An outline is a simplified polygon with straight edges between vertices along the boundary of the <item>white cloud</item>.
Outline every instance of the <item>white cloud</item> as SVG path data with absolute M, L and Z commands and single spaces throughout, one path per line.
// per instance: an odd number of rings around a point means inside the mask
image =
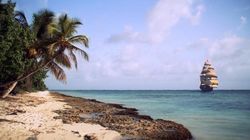
M 159 0 L 149 13 L 146 25 L 147 28 L 145 29 L 144 33 L 135 31 L 132 27 L 128 27 L 126 26 L 123 32 L 118 34 L 112 35 L 108 38 L 108 42 L 123 42 L 127 41 L 131 42 L 148 43 L 160 43 L 165 39 L 167 35 L 169 35 L 173 27 L 177 25 L 180 21 L 182 19 L 186 19 L 190 21 L 192 25 L 198 25 L 202 14 L 204 10 L 204 6 L 202 5 L 197 5 L 194 1 L 188 0 Z
M 170 0 L 159 0 L 157 4 L 155 6 L 150 12 L 147 25 L 148 25 L 149 34 L 151 41 L 155 42 L 159 42 L 163 41 L 166 35 L 170 33 L 171 29 L 179 22 L 181 18 L 186 18 L 192 22 L 190 23 L 197 24 L 201 16 L 204 9 L 203 5 L 194 6 L 194 2 L 193 1 L 181 0 L 174 0 L 176 1 Z M 195 8 L 197 10 L 192 10 Z
M 241 44 L 245 43 L 245 41 L 244 39 L 239 37 L 235 35 L 231 35 L 223 38 L 219 40 L 214 42 L 209 48 L 209 52 L 210 56 L 217 60 L 225 59 L 229 59 L 235 57 L 237 57 L 237 55 L 241 55 L 241 54 L 237 52 L 242 49 L 247 49 Z
M 129 77 L 134 77 L 143 76 L 145 73 L 147 69 L 146 70 L 145 64 L 149 62 L 142 61 L 144 60 L 144 57 L 138 49 L 140 49 L 140 46 L 139 48 L 134 46 L 135 45 L 128 45 L 126 46 L 121 48 L 118 55 L 115 58 L 113 57 L 109 60 L 111 65 L 106 65 L 106 68 L 109 69 L 113 69 L 115 74 L 113 75 L 120 77 L 124 77 L 122 76 Z M 113 68 L 110 68 L 111 67 Z
M 187 45 L 186 49 L 184 49 L 181 51 L 186 51 L 187 49 L 191 49 L 194 51 L 200 51 L 204 50 L 208 53 L 206 53 L 207 57 L 216 61 L 228 61 L 239 57 L 250 51 L 250 40 L 246 39 L 247 38 L 240 37 L 236 35 L 228 35 L 220 39 L 214 40 L 213 40 L 206 38 L 202 38 L 199 40 L 195 42 L 191 43 Z M 242 62 L 244 60 L 242 60 L 238 62 Z M 250 64 L 250 59 L 249 62 Z
M 140 60 L 142 56 L 139 52 L 136 47 L 129 45 L 122 47 L 115 55 L 113 54 L 108 53 L 104 53 L 108 55 L 96 55 L 91 57 L 93 57 L 87 65 L 83 73 L 84 73 L 85 76 L 83 76 L 85 81 L 91 82 L 95 82 L 100 81 L 104 79 L 109 79 L 109 80 L 122 78 L 127 77 L 138 77 L 143 75 L 145 70 L 146 70 L 144 64 L 148 62 L 144 62 Z

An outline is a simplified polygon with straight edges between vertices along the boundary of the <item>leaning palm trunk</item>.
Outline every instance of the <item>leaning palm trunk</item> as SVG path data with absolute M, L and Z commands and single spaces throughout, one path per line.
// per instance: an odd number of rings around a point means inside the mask
M 0 85 L 0 87 L 1 87 L 5 90 L 1 91 L 0 92 L 0 97 L 3 98 L 7 97 L 15 87 L 19 81 L 21 81 L 34 74 L 44 68 L 49 64 L 59 55 L 60 55 L 60 52 L 61 54 L 63 50 L 59 50 L 61 51 L 58 51 L 56 55 L 46 62 L 40 65 L 40 66 L 26 74 L 22 76 L 19 76 L 16 80 L 8 82 L 2 85 Z
M 44 64 L 32 71 L 23 76 L 20 76 L 22 77 L 16 79 L 16 80 L 8 82 L 2 85 L 0 85 L 0 87 L 3 87 L 5 89 L 7 90 L 0 91 L 0 97 L 3 98 L 7 97 L 12 90 L 14 89 L 18 82 L 23 80 L 39 71 L 44 68 L 52 61 L 54 60 L 52 58 L 51 60 Z
M 1 98 L 4 98 L 8 96 L 13 89 L 14 89 L 18 82 L 17 81 L 15 82 L 11 83 L 13 84 L 8 85 L 8 87 L 2 91 L 0 91 L 1 93 L 0 92 L 1 96 L 0 94 Z

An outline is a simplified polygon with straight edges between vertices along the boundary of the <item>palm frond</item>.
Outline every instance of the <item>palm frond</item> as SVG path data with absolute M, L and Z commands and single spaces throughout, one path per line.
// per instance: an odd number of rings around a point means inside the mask
M 66 33 L 65 32 L 65 26 L 67 25 L 64 25 L 68 23 L 66 23 L 68 18 L 67 15 L 68 14 L 63 14 L 61 15 L 60 15 L 58 19 L 58 23 L 57 23 L 62 34 Z
M 77 59 L 74 53 L 72 52 L 74 51 L 69 51 L 69 55 L 71 59 L 75 65 L 76 70 L 77 68 Z
M 53 56 L 56 52 L 58 48 L 57 49 L 58 45 L 58 42 L 55 42 L 50 44 L 46 47 L 48 48 L 48 53 L 47 51 L 46 55 L 50 55 Z
M 56 22 L 51 22 L 53 23 L 49 24 L 47 28 L 48 34 L 50 37 L 55 37 L 53 38 L 57 37 L 57 38 L 63 35 L 61 34 L 60 30 L 60 28 L 59 30 Z
M 83 58 L 87 61 L 89 61 L 89 57 L 87 53 L 83 50 L 71 44 L 72 45 L 68 45 L 67 49 L 71 51 L 77 52 L 81 54 Z
M 59 17 L 58 22 L 58 26 L 61 32 L 64 37 L 69 37 L 73 35 L 73 34 L 77 32 L 76 28 L 80 25 L 82 24 L 78 19 L 74 18 L 70 18 L 66 15 L 68 14 L 63 14 Z
M 65 32 L 64 36 L 66 37 L 70 37 L 75 33 L 77 32 L 76 28 L 80 25 L 83 24 L 77 19 L 69 19 L 68 17 L 67 22 L 67 24 L 65 26 Z
M 71 63 L 69 58 L 66 54 L 62 53 L 55 58 L 55 62 L 60 65 L 70 69 L 71 67 Z
M 89 47 L 88 43 L 89 43 L 88 37 L 84 35 L 76 35 L 78 36 L 74 36 L 68 39 L 69 42 L 74 44 L 75 43 L 79 43 L 84 44 L 84 46 L 88 48 Z
M 56 79 L 65 83 L 66 81 L 66 75 L 63 69 L 54 62 L 52 61 L 47 67 L 51 73 L 55 76 Z

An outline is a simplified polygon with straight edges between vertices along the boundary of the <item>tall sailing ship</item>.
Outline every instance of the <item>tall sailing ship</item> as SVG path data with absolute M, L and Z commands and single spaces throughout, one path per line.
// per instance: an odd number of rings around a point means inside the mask
M 203 68 L 201 72 L 200 79 L 200 89 L 204 92 L 213 91 L 213 88 L 217 88 L 219 83 L 219 81 L 218 81 L 216 73 L 210 62 L 208 61 L 209 60 L 205 61 Z

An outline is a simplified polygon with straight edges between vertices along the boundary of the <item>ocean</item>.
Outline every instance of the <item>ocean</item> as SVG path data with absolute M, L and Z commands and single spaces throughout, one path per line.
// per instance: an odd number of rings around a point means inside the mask
M 155 119 L 162 119 L 171 120 L 182 124 L 190 130 L 195 139 L 200 140 L 250 140 L 250 90 L 215 90 L 212 94 L 204 93 L 199 91 L 185 90 L 56 90 L 66 95 L 86 98 L 90 99 L 94 99 L 105 102 L 122 104 L 127 107 L 133 107 L 138 109 L 140 114 L 149 115 Z

